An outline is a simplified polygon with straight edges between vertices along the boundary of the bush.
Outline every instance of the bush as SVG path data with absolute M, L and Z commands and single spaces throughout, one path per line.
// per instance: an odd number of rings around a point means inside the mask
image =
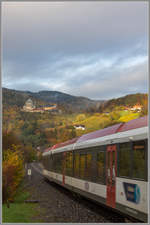
M 30 145 L 26 146 L 24 146 L 23 149 L 23 154 L 24 162 L 27 163 L 34 162 L 32 161 L 37 159 L 37 151 Z
M 18 147 L 14 145 L 12 145 L 12 148 L 5 151 L 3 155 L 2 169 L 3 177 L 2 181 L 3 181 L 2 187 L 3 189 L 2 193 L 3 197 L 3 202 L 9 201 L 13 201 L 14 196 L 16 192 L 16 190 L 22 179 L 24 174 L 23 165 L 23 159 L 21 154 L 19 150 L 18 152 Z
M 138 113 L 131 113 L 127 115 L 125 115 L 119 118 L 119 121 L 122 122 L 127 122 L 131 120 L 139 118 L 140 114 Z
M 13 132 L 9 132 L 9 133 L 5 131 L 3 131 L 2 139 L 2 143 L 3 151 L 11 148 L 13 144 L 17 146 L 20 145 L 20 142 L 17 137 Z

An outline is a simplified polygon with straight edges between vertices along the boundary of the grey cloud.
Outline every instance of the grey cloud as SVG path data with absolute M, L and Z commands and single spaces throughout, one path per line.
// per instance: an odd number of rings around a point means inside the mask
M 28 74 L 28 76 L 23 76 L 18 79 L 18 77 L 13 77 L 13 81 L 10 76 L 10 82 L 11 86 L 19 87 L 24 90 L 29 90 L 33 91 L 40 90 L 57 90 L 70 93 L 70 94 L 81 95 L 93 98 L 101 98 L 101 96 L 107 96 L 116 95 L 116 93 L 129 92 L 136 91 L 135 88 L 137 88 L 141 91 L 146 90 L 147 72 L 148 68 L 147 63 L 147 56 L 141 56 L 126 58 L 115 58 L 105 59 L 97 56 L 97 61 L 95 56 L 91 57 L 90 55 L 89 59 L 83 60 L 83 57 L 78 65 L 76 59 L 80 60 L 79 57 L 72 59 L 68 59 L 66 58 L 63 60 L 46 67 L 46 69 L 42 68 L 40 71 L 36 72 L 34 77 L 32 74 Z M 40 76 L 41 73 L 44 76 Z
M 96 99 L 109 99 L 114 97 L 118 97 L 131 93 L 144 92 L 144 93 L 148 91 L 148 67 L 147 63 L 145 63 L 141 66 L 135 66 L 132 70 L 118 71 L 119 72 L 112 75 L 112 73 L 110 79 L 105 79 L 98 82 L 95 80 L 84 83 L 80 86 L 80 94 L 86 93 L 87 96 L 91 96 L 91 98 Z
M 35 58 L 40 50 L 41 56 L 55 51 L 66 52 L 64 53 L 88 52 L 99 51 L 108 49 L 121 48 L 132 45 L 145 35 L 147 34 L 148 25 L 147 24 L 146 2 L 142 4 L 139 2 L 122 2 L 106 3 L 100 2 L 90 3 L 92 2 L 82 3 L 73 2 L 69 4 L 64 2 L 65 3 L 35 3 L 37 4 L 29 3 L 17 3 L 17 7 L 13 6 L 9 3 L 5 3 L 3 9 L 3 16 L 4 46 L 8 46 L 7 51 L 12 56 L 17 54 L 17 49 L 19 54 L 22 53 L 26 54 L 29 59 L 33 55 Z M 28 50 L 32 54 L 27 54 Z M 4 17 L 7 12 L 8 16 Z M 9 5 L 11 7 L 4 7 Z
M 140 90 L 146 90 L 145 82 L 146 78 L 142 62 L 139 67 L 131 64 L 124 75 L 124 68 L 121 69 L 119 65 L 123 66 L 127 58 L 132 61 L 140 56 L 142 58 L 146 57 L 148 53 L 147 43 L 148 35 L 148 2 L 49 2 L 23 2 L 19 3 L 3 2 L 2 7 L 3 65 L 2 73 L 3 75 L 3 85 L 14 89 L 36 91 L 48 89 L 53 90 L 57 89 L 72 94 L 81 95 L 93 98 L 103 98 L 125 92 L 132 91 L 134 85 Z M 130 86 L 125 80 L 123 85 L 123 77 L 127 75 L 127 80 L 130 79 L 130 69 L 132 73 Z M 137 71 L 138 77 L 144 76 L 140 82 L 133 78 Z M 119 76 L 120 87 L 116 87 L 117 76 Z

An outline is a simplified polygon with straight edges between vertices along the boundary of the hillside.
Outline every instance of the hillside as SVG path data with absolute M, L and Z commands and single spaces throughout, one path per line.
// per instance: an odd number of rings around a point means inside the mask
M 104 101 L 105 100 L 101 100 L 97 101 L 89 99 L 90 98 L 80 97 L 74 96 L 56 91 L 40 91 L 36 93 L 31 92 L 27 91 L 20 91 L 4 88 L 2 89 L 3 99 L 3 105 L 16 106 L 20 107 L 22 108 L 25 102 L 28 98 L 31 98 L 36 105 L 38 108 L 38 106 L 47 105 L 52 103 L 56 103 L 57 104 L 65 110 L 77 112 L 88 110 L 90 107 L 94 107 L 96 110 Z
M 115 98 L 108 101 L 103 102 L 100 106 L 99 110 L 101 111 L 99 112 L 110 112 L 116 108 L 128 107 L 132 107 L 137 104 L 143 106 L 141 107 L 147 108 L 148 106 L 148 94 L 136 93 L 138 94 L 132 94 L 128 95 L 118 98 L 115 99 Z
M 13 107 L 18 106 L 16 107 L 22 108 L 25 103 L 27 99 L 31 98 L 35 105 L 38 107 L 45 105 L 49 105 L 53 103 L 56 103 L 60 109 L 64 112 L 75 113 L 85 112 L 92 113 L 97 112 L 101 113 L 106 112 L 110 112 L 116 108 L 116 109 L 120 109 L 126 107 L 131 107 L 137 104 L 141 105 L 144 109 L 145 110 L 147 111 L 148 99 L 148 94 L 142 94 L 140 93 L 127 95 L 119 98 L 107 100 L 108 101 L 101 100 L 97 100 L 99 101 L 89 99 L 89 98 L 73 96 L 68 94 L 56 91 L 40 91 L 38 92 L 20 91 L 3 88 L 2 91 L 2 102 L 4 107 Z
M 37 148 L 37 146 L 46 147 L 68 140 L 81 135 L 87 133 L 101 129 L 122 122 L 126 122 L 130 120 L 135 119 L 148 114 L 148 94 L 141 94 L 129 95 L 116 99 L 112 99 L 106 102 L 99 107 L 95 111 L 90 110 L 91 108 L 86 108 L 88 104 L 92 107 L 89 102 L 93 101 L 82 97 L 70 96 L 66 94 L 58 92 L 45 92 L 45 91 L 36 93 L 28 92 L 24 92 L 6 89 L 4 87 L 3 92 L 3 131 L 7 133 L 11 132 L 25 145 L 30 145 L 34 148 Z M 20 110 L 23 106 L 25 102 L 30 97 L 38 107 L 38 105 L 53 103 L 54 99 L 58 104 L 59 102 L 59 107 L 61 107 L 65 110 L 60 114 L 46 113 L 34 113 L 24 112 Z M 141 105 L 141 110 L 133 110 L 129 108 L 136 105 Z M 76 128 L 77 125 L 81 125 L 85 127 L 85 130 L 77 129 Z M 79 106 L 84 102 L 83 113 Z M 72 110 L 74 106 L 75 108 L 71 114 L 68 110 L 69 106 Z M 97 104 L 96 100 L 93 102 Z

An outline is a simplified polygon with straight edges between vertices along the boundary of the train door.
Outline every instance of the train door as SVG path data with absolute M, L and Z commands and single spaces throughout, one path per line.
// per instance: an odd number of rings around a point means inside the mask
M 107 189 L 106 204 L 111 207 L 114 208 L 115 208 L 116 202 L 116 180 L 117 164 L 117 160 L 116 145 L 111 145 L 107 146 L 106 165 L 106 181 Z

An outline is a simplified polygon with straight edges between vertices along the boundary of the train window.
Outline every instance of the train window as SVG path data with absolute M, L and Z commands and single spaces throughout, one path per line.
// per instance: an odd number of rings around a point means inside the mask
M 45 166 L 46 159 L 45 161 L 46 157 L 45 155 L 42 160 L 43 164 L 46 170 L 46 164 Z
M 104 182 L 104 152 L 98 152 L 97 155 L 97 181 Z
M 57 159 L 56 161 L 56 156 L 57 155 L 53 154 L 53 159 L 52 163 L 53 167 L 53 172 L 56 172 L 56 163 Z
M 45 167 L 48 171 L 49 168 L 48 167 L 48 156 L 46 156 L 45 159 Z
M 72 176 L 72 170 L 73 166 L 72 159 L 72 152 L 67 152 L 66 155 L 66 175 L 71 176 Z
M 111 158 L 111 152 L 108 152 L 107 157 L 107 166 L 109 170 L 111 166 L 110 164 L 111 160 L 110 156 Z
M 75 153 L 74 164 L 74 175 L 75 177 L 79 177 L 79 155 L 80 157 L 79 153 Z
M 130 164 L 131 160 L 131 144 L 129 143 L 122 143 L 121 145 L 120 143 L 119 150 L 119 176 L 131 177 L 130 176 L 130 170 L 131 162 Z
M 62 159 L 61 154 L 56 154 L 55 157 L 55 168 L 56 172 L 61 173 L 62 169 Z
M 63 157 L 61 152 L 59 155 L 60 159 L 59 157 L 60 163 L 59 168 L 59 172 L 62 173 L 62 161 Z
M 85 168 L 86 158 L 86 154 L 80 154 L 80 178 L 84 179 L 85 177 Z
M 50 170 L 53 171 L 53 155 L 51 155 L 50 158 Z
M 89 153 L 87 153 L 86 156 L 86 165 L 85 176 L 88 180 L 91 179 L 92 175 L 92 155 Z
M 144 179 L 146 175 L 145 172 L 146 157 L 145 156 L 145 142 L 143 141 L 136 141 L 138 142 L 133 142 L 133 169 L 132 174 L 133 178 L 135 178 Z
M 66 164 L 66 160 L 65 162 L 66 158 L 65 160 L 66 154 L 66 152 L 63 152 L 62 155 L 62 173 L 65 174 L 65 172 L 66 168 L 65 170 Z

